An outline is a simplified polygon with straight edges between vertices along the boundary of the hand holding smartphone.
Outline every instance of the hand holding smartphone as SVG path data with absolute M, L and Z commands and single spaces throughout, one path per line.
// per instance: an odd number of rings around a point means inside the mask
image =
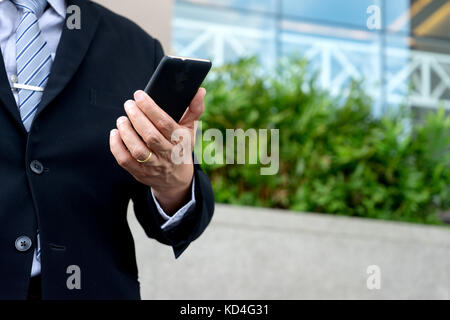
M 212 67 L 212 63 L 208 60 L 188 58 L 172 56 L 164 56 L 149 82 L 144 91 L 168 114 L 176 121 L 179 122 L 192 101 L 201 85 Z
M 165 212 L 174 213 L 185 204 L 191 195 L 191 189 L 195 167 L 192 165 L 191 146 L 180 143 L 175 146 L 172 141 L 175 130 L 183 128 L 183 133 L 195 137 L 195 129 L 192 123 L 200 117 L 199 104 L 203 105 L 203 101 L 192 102 L 206 76 L 211 68 L 211 61 L 205 60 L 166 56 L 160 62 L 145 90 L 148 96 L 139 90 L 135 92 L 134 99 L 126 102 L 124 107 L 128 117 L 121 116 L 117 121 L 117 129 L 111 131 L 110 140 L 110 148 L 118 163 L 143 185 L 149 186 Z M 189 106 L 193 106 L 191 114 L 187 118 L 188 125 L 179 123 Z M 173 157 L 167 157 L 166 154 L 174 155 L 179 158 L 180 162 L 175 162 Z M 166 112 L 175 121 L 167 121 Z M 154 101 L 164 112 L 155 106 Z

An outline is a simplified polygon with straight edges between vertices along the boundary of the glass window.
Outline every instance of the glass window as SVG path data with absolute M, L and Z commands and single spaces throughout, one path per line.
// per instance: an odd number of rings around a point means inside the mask
M 410 9 L 410 0 L 398 0 L 394 1 L 385 1 L 384 4 L 385 7 L 383 11 L 384 17 L 384 26 L 389 32 L 394 33 L 400 33 L 406 35 L 410 34 L 410 21 L 412 13 Z M 415 10 L 419 9 L 417 6 Z
M 419 108 L 435 108 L 443 104 L 450 109 L 450 87 L 447 82 L 450 77 L 450 0 L 235 0 L 176 0 L 173 39 L 173 47 L 176 54 L 212 59 L 216 66 L 242 57 L 256 55 L 268 66 L 274 65 L 277 59 L 284 56 L 298 55 L 309 60 L 311 71 L 318 73 L 318 81 L 332 93 L 339 94 L 351 78 L 363 80 L 367 90 L 374 100 L 374 110 L 376 114 L 404 104 Z M 367 23 L 373 12 L 368 12 L 368 8 L 373 5 L 379 6 L 381 15 L 381 30 L 369 30 Z
M 368 20 L 367 9 L 369 6 L 374 4 L 375 0 L 300 0 L 282 0 L 282 14 L 288 17 L 297 18 L 306 21 L 314 21 L 329 24 L 336 24 L 358 28 L 367 28 L 367 18 Z
M 422 10 L 417 12 L 411 20 L 412 33 L 416 36 L 421 37 L 429 37 L 450 40 L 450 1 L 446 0 L 436 0 L 432 1 L 427 1 L 428 5 L 422 8 Z M 412 6 L 412 8 L 425 1 L 415 1 Z
M 237 11 L 221 10 L 214 7 L 208 7 L 202 6 L 198 7 L 185 3 L 181 3 L 176 6 L 175 12 L 176 18 L 174 22 L 174 48 L 177 53 L 184 56 L 195 56 L 201 58 L 205 58 L 212 59 L 216 65 L 235 60 L 240 57 L 256 55 L 260 56 L 265 62 L 272 63 L 276 61 L 276 21 L 274 17 L 268 17 L 264 15 L 252 15 L 245 12 Z M 245 20 L 245 24 L 241 23 Z
M 182 3 L 184 2 L 193 4 L 209 6 L 218 7 L 233 8 L 250 10 L 255 11 L 276 12 L 277 8 L 277 0 L 248 0 L 244 1 L 240 0 L 179 0 L 178 3 Z

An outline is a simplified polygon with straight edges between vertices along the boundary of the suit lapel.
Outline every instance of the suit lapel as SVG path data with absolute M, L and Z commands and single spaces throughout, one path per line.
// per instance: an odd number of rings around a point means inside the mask
M 70 30 L 65 23 L 54 61 L 49 79 L 40 104 L 37 111 L 36 117 L 48 106 L 67 85 L 74 75 L 84 58 L 94 37 L 100 18 L 98 13 L 89 1 L 85 0 L 67 0 L 67 6 L 75 5 L 80 8 L 81 16 L 81 29 L 76 29 Z
M 21 119 L 19 110 L 13 95 L 8 77 L 6 71 L 4 63 L 4 59 L 1 50 L 0 51 L 0 99 L 3 103 L 6 108 L 6 111 L 9 112 L 18 125 L 21 131 L 26 132 Z

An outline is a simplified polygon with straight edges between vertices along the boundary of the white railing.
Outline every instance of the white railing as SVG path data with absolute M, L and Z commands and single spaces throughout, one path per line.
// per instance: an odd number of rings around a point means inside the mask
M 385 99 L 384 103 L 391 105 L 405 104 L 425 108 L 436 108 L 442 105 L 450 111 L 450 55 L 441 54 L 411 50 L 407 48 L 395 48 L 387 47 L 384 51 L 384 59 L 380 52 L 379 42 L 375 41 L 370 43 L 314 37 L 297 34 L 282 34 L 280 38 L 283 45 L 292 46 L 312 64 L 319 72 L 319 79 L 322 86 L 329 89 L 334 94 L 338 94 L 350 79 L 363 79 L 368 93 L 376 99 L 382 95 Z M 176 18 L 174 22 L 175 34 L 178 30 L 189 31 L 195 35 L 189 42 L 182 44 L 174 40 L 174 49 L 178 55 L 189 56 L 203 55 L 207 47 L 210 56 L 214 58 L 215 66 L 225 63 L 231 50 L 234 55 L 239 57 L 253 54 L 264 55 L 264 50 L 274 51 L 273 47 L 262 48 L 254 43 L 267 41 L 267 43 L 274 42 L 275 36 L 275 31 L 265 31 L 260 29 L 227 25 Z M 381 90 L 382 77 L 384 77 L 385 84 Z

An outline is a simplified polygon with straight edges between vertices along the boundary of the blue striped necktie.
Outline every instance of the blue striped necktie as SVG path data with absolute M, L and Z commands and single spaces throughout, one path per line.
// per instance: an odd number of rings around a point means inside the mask
M 45 88 L 50 74 L 52 61 L 51 52 L 39 29 L 38 20 L 43 13 L 47 4 L 47 0 L 11 0 L 22 13 L 22 17 L 16 31 L 16 48 L 17 76 L 19 84 Z M 31 130 L 30 129 L 43 94 L 43 92 L 19 89 L 18 95 L 19 97 L 18 105 L 22 121 L 27 131 Z

